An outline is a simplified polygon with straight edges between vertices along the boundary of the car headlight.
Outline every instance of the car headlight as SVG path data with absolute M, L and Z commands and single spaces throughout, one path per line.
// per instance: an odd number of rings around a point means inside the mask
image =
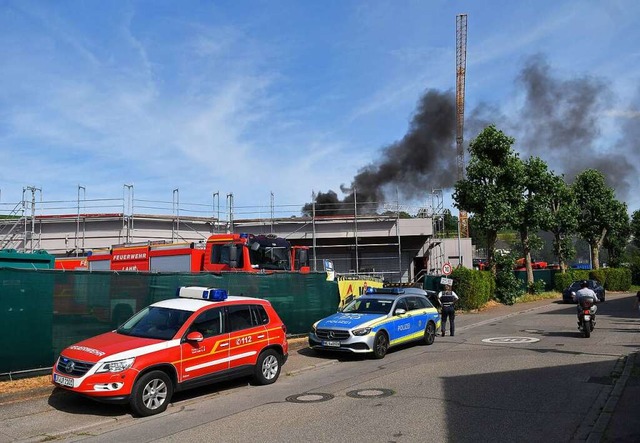
M 361 328 L 355 329 L 352 331 L 353 335 L 360 336 L 368 335 L 371 331 L 371 327 L 364 327 L 366 328 Z
M 123 371 L 129 369 L 133 365 L 135 358 L 131 356 L 131 358 L 109 362 L 103 362 L 96 372 L 96 373 L 111 372 L 115 373 Z

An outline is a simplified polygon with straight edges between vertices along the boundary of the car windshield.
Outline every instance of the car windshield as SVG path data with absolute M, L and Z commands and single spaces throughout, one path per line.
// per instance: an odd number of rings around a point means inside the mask
M 116 330 L 117 333 L 125 335 L 147 338 L 166 340 L 173 338 L 177 332 L 193 312 L 161 307 L 148 306 L 139 312 Z
M 283 247 L 272 247 L 270 246 L 266 247 L 262 246 L 257 250 L 251 250 L 251 263 L 260 269 L 273 270 L 289 270 L 290 264 L 289 257 L 290 249 Z
M 392 299 L 359 298 L 354 300 L 345 307 L 341 312 L 348 313 L 359 313 L 382 314 L 386 314 L 390 313 L 394 300 Z

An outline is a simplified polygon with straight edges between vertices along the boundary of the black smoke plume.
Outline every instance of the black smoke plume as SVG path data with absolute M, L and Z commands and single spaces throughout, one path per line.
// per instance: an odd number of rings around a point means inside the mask
M 455 150 L 455 97 L 453 92 L 441 92 L 434 90 L 428 90 L 419 101 L 417 110 L 411 121 L 407 134 L 402 139 L 382 148 L 380 160 L 362 168 L 353 179 L 350 186 L 342 185 L 341 190 L 346 196 L 342 201 L 334 191 L 321 192 L 316 195 L 316 215 L 354 214 L 354 203 L 357 203 L 358 213 L 374 213 L 384 201 L 386 192 L 396 192 L 404 198 L 422 197 L 434 187 L 452 187 L 457 177 Z M 312 203 L 307 203 L 302 210 L 303 214 L 310 215 L 313 209 Z
M 572 181 L 575 176 L 586 169 L 591 168 L 599 170 L 606 176 L 608 185 L 616 189 L 619 197 L 626 197 L 637 174 L 635 163 L 628 164 L 630 158 L 637 160 L 637 142 L 627 135 L 633 133 L 633 127 L 637 127 L 637 117 L 635 125 L 622 124 L 622 138 L 610 146 L 600 146 L 601 125 L 604 118 L 611 117 L 608 110 L 615 102 L 615 98 L 604 79 L 586 76 L 565 80 L 553 76 L 550 67 L 543 56 L 535 55 L 527 60 L 517 80 L 517 85 L 524 90 L 524 103 L 515 121 L 511 122 L 516 139 L 516 147 L 522 154 L 540 156 L 556 173 L 564 173 L 567 180 Z
M 527 58 L 515 82 L 516 90 L 514 96 L 523 98 L 521 107 L 508 115 L 495 104 L 482 103 L 469 111 L 465 117 L 465 141 L 474 138 L 487 125 L 494 124 L 516 140 L 514 148 L 524 158 L 534 155 L 543 159 L 556 174 L 564 174 L 569 183 L 579 173 L 589 168 L 598 169 L 606 175 L 608 185 L 615 189 L 619 198 L 626 199 L 632 187 L 638 184 L 640 125 L 640 87 L 633 107 L 620 115 L 613 115 L 609 110 L 615 99 L 605 80 L 588 76 L 566 79 L 555 77 L 543 56 L 535 55 Z M 377 211 L 386 194 L 398 192 L 404 198 L 422 197 L 433 188 L 451 189 L 457 179 L 455 135 L 455 96 L 452 91 L 444 92 L 429 89 L 421 98 L 406 135 L 400 140 L 381 149 L 379 160 L 361 168 L 349 186 L 342 185 L 341 190 L 345 197 L 341 200 L 333 190 L 315 195 L 316 215 L 354 214 L 354 196 L 357 201 L 358 213 L 369 213 Z M 617 141 L 607 141 L 611 146 L 601 146 L 601 126 L 605 118 L 624 119 L 619 126 L 621 138 Z M 302 210 L 303 214 L 311 215 L 313 203 L 307 203 Z

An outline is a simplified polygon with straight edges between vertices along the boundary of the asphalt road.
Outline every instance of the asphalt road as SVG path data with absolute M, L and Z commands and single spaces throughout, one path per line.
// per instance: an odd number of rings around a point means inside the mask
M 632 294 L 608 294 L 606 303 L 599 305 L 597 327 L 590 339 L 583 338 L 577 329 L 574 306 L 547 301 L 496 308 L 482 313 L 458 315 L 456 337 L 438 337 L 432 346 L 409 346 L 392 351 L 382 360 L 336 355 L 318 355 L 303 346 L 293 351 L 278 382 L 270 386 L 253 386 L 243 380 L 177 394 L 165 414 L 141 419 L 133 418 L 126 407 L 103 405 L 56 390 L 48 389 L 39 397 L 0 405 L 0 442 L 19 441 L 179 441 L 244 442 L 268 440 L 282 442 L 319 441 L 343 442 L 505 441 L 599 441 L 605 407 L 624 368 L 624 357 L 638 350 L 639 319 L 632 307 Z

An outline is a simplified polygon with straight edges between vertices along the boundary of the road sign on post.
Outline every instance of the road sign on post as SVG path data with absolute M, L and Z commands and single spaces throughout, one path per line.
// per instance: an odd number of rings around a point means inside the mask
M 442 267 L 442 273 L 447 276 L 451 274 L 452 272 L 452 265 L 448 262 L 446 262 Z
M 447 286 L 453 286 L 453 279 L 445 277 L 441 277 L 440 282 L 441 285 Z

